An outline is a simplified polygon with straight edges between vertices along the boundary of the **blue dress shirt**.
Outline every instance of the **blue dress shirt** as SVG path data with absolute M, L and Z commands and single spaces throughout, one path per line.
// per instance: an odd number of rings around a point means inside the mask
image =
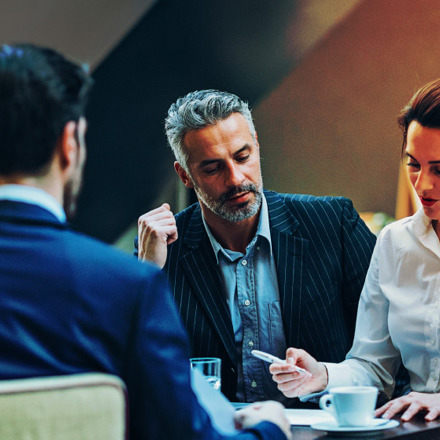
M 282 358 L 285 358 L 286 344 L 285 335 L 283 326 L 276 269 L 272 248 L 267 202 L 263 195 L 262 205 L 256 234 L 246 249 L 246 253 L 236 252 L 223 248 L 213 236 L 203 217 L 203 222 L 215 254 L 220 270 L 227 302 L 230 310 L 234 332 L 238 363 L 238 376 L 237 399 L 248 402 L 270 399 L 283 400 L 283 396 L 276 386 L 268 370 L 269 364 L 252 356 L 251 351 L 256 349 L 268 352 Z

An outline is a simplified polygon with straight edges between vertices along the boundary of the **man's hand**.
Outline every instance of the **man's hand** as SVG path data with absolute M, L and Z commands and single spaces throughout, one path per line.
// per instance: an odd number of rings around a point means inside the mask
M 431 421 L 440 416 L 440 393 L 431 394 L 416 392 L 412 392 L 407 395 L 391 400 L 375 411 L 375 417 L 381 417 L 390 419 L 400 412 L 405 411 L 401 417 L 401 421 L 409 421 L 413 416 L 422 411 L 427 413 L 424 420 Z
M 278 389 L 287 397 L 296 397 L 307 394 L 321 391 L 326 388 L 328 381 L 327 369 L 323 364 L 318 362 L 304 350 L 292 348 L 286 350 L 286 358 L 287 364 L 271 363 L 269 370 L 273 376 L 273 380 L 278 384 Z M 295 371 L 294 364 L 308 371 L 311 374 L 306 374 Z
M 290 428 L 290 424 L 286 417 L 283 405 L 281 403 L 273 401 L 267 401 L 265 402 L 259 402 L 248 406 L 240 410 L 236 411 L 234 418 L 235 424 L 237 429 L 242 429 L 251 427 L 262 421 L 268 421 L 277 425 L 284 433 L 287 439 L 291 440 L 292 436 Z
M 175 219 L 168 204 L 164 203 L 163 205 L 139 217 L 138 224 L 138 260 L 154 262 L 161 268 L 165 266 L 167 255 L 167 246 L 177 240 L 178 234 Z

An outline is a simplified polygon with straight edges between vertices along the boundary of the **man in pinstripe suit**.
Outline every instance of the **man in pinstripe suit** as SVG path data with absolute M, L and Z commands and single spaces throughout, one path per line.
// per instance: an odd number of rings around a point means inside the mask
M 280 194 L 263 189 L 260 162 L 260 150 L 254 125 L 247 104 L 233 94 L 211 90 L 189 93 L 170 107 L 165 125 L 169 143 L 176 157 L 175 169 L 185 186 L 195 190 L 198 202 L 175 216 L 166 203 L 140 217 L 136 252 L 140 260 L 152 261 L 162 267 L 167 275 L 181 316 L 190 336 L 193 356 L 213 356 L 222 358 L 222 391 L 231 400 L 249 402 L 266 399 L 275 399 L 292 406 L 298 402 L 287 402 L 272 380 L 266 364 L 250 355 L 253 349 L 263 350 L 284 358 L 287 347 L 302 347 L 318 359 L 336 362 L 343 360 L 352 340 L 358 300 L 376 239 L 360 218 L 349 199 Z

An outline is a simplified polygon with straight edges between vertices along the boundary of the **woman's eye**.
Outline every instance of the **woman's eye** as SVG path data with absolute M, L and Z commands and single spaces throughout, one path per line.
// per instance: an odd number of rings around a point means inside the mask
M 420 165 L 417 163 L 412 162 L 408 162 L 407 165 L 410 168 L 415 169 L 419 169 Z

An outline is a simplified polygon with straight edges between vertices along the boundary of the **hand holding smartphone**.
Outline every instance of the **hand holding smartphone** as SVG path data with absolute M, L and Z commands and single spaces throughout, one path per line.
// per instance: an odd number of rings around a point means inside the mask
M 251 353 L 254 356 L 266 362 L 273 363 L 283 364 L 287 364 L 287 362 L 277 357 L 262 351 L 258 350 L 252 350 Z M 302 368 L 295 365 L 291 366 L 298 372 L 304 374 L 310 375 L 310 373 L 306 370 Z

